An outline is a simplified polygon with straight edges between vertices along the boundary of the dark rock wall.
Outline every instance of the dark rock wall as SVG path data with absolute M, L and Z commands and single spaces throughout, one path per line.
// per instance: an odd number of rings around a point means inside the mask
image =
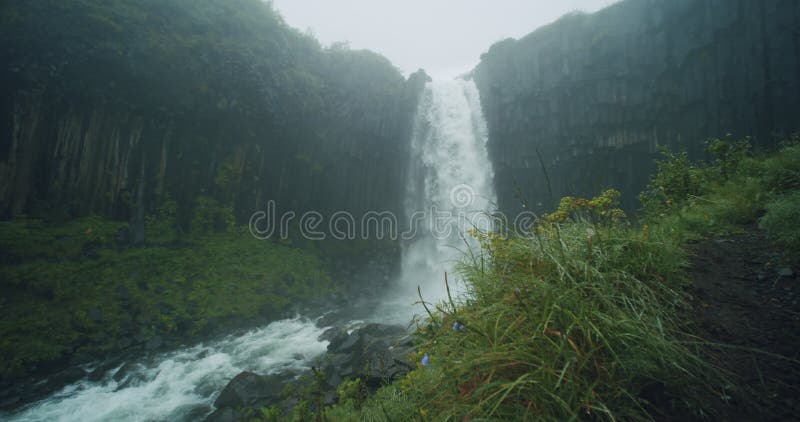
M 500 208 L 510 213 L 520 209 L 522 195 L 534 209 L 552 208 L 552 201 L 537 152 L 549 173 L 553 201 L 564 195 L 590 195 L 607 186 L 622 190 L 624 205 L 630 210 L 637 207 L 635 196 L 642 189 L 654 167 L 657 144 L 685 150 L 698 159 L 704 154 L 704 142 L 708 137 L 751 136 L 759 147 L 774 143 L 774 135 L 792 134 L 800 128 L 800 2 L 787 0 L 626 0 L 593 14 L 571 14 L 518 40 L 506 40 L 493 45 L 472 74 L 479 87 L 490 132 L 490 153 L 494 166 Z
M 385 58 L 370 52 L 320 47 L 314 40 L 288 27 L 271 8 L 256 0 L 194 2 L 185 0 L 124 2 L 91 0 L 33 2 L 10 0 L 0 8 L 0 219 L 26 215 L 50 219 L 67 219 L 90 214 L 104 214 L 121 220 L 133 219 L 141 207 L 145 213 L 155 212 L 167 198 L 177 202 L 179 220 L 187 227 L 198 197 L 210 198 L 232 211 L 241 224 L 270 200 L 275 200 L 279 211 L 318 211 L 327 215 L 340 209 L 357 214 L 370 209 L 401 212 L 410 133 L 418 95 L 424 82 L 419 74 L 407 80 Z

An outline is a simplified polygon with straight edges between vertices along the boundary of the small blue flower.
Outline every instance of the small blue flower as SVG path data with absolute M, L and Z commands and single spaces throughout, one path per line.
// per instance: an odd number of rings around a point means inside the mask
M 421 360 L 421 365 L 424 366 L 428 366 L 430 362 L 430 359 L 428 354 L 424 354 L 424 355 Z
M 454 330 L 452 331 L 466 331 L 466 329 L 465 325 L 460 323 L 461 322 L 456 321 L 453 325 L 452 329 Z

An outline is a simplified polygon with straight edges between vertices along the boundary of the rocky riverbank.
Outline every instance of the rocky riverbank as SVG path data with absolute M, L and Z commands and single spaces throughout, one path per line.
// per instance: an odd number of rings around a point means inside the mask
M 215 411 L 206 418 L 207 422 L 235 421 L 256 415 L 269 415 L 279 417 L 288 417 L 292 414 L 315 410 L 323 406 L 331 405 L 340 400 L 341 387 L 345 381 L 357 386 L 357 394 L 366 394 L 403 376 L 416 366 L 413 337 L 405 327 L 397 325 L 367 324 L 354 329 L 342 325 L 330 328 L 320 336 L 321 340 L 329 341 L 326 354 L 317 360 L 311 370 L 303 372 L 287 371 L 268 374 L 258 374 L 246 371 L 239 374 L 228 383 L 214 403 Z

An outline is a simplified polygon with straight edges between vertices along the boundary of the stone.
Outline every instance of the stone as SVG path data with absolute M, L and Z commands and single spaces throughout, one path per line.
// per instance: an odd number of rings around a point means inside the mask
M 48 383 L 56 388 L 59 388 L 64 385 L 70 384 L 81 379 L 87 375 L 85 371 L 78 367 L 71 367 L 60 372 L 55 375 L 48 380 Z
M 124 379 L 128 377 L 132 372 L 138 369 L 138 365 L 128 362 L 126 362 L 116 371 L 112 377 L 113 380 L 119 383 Z
M 318 338 L 319 341 L 328 341 L 329 343 L 328 349 L 331 350 L 332 349 L 331 345 L 336 344 L 340 344 L 348 336 L 347 332 L 342 329 L 337 327 L 326 329 Z
M 238 422 L 238 417 L 236 413 L 233 409 L 229 408 L 221 408 L 223 409 L 218 409 L 213 412 L 205 418 L 205 422 Z
M 414 367 L 408 361 L 408 356 L 413 349 L 413 344 L 409 342 L 407 331 L 404 327 L 380 324 L 370 324 L 354 331 L 345 337 L 339 334 L 329 346 L 329 352 L 321 366 L 327 386 L 334 389 L 344 380 L 363 376 L 367 381 L 368 387 L 375 389 L 384 383 L 398 378 Z
M 490 47 L 471 74 L 478 87 L 489 132 L 488 149 L 494 166 L 498 206 L 510 219 L 523 210 L 519 197 L 535 200 L 546 198 L 544 207 L 531 206 L 534 213 L 555 207 L 559 198 L 565 195 L 586 197 L 597 193 L 598 181 L 621 190 L 623 206 L 631 211 L 640 207 L 636 200 L 654 169 L 654 152 L 657 144 L 687 151 L 692 158 L 704 157 L 706 138 L 732 133 L 737 137 L 753 135 L 757 146 L 775 145 L 771 132 L 792 133 L 800 131 L 800 96 L 790 95 L 772 100 L 764 113 L 741 113 L 753 107 L 754 95 L 776 96 L 782 92 L 795 92 L 800 83 L 800 74 L 793 63 L 800 61 L 800 50 L 788 48 L 784 51 L 764 46 L 792 45 L 798 25 L 798 2 L 721 2 L 712 11 L 704 1 L 671 1 L 654 3 L 627 1 L 596 14 L 573 14 L 523 37 L 501 41 Z M 764 15 L 769 16 L 763 35 L 756 31 L 726 31 L 731 28 L 759 28 Z M 774 84 L 764 93 L 764 74 L 777 76 Z M 733 68 L 726 64 L 736 51 L 743 65 Z M 541 162 L 546 166 L 549 181 L 544 180 Z M 717 107 L 695 107 L 696 103 L 721 105 Z M 669 75 L 661 81 L 647 75 Z
M 104 376 L 107 370 L 103 367 L 101 366 L 96 368 L 88 374 L 87 379 L 92 382 L 98 382 L 103 379 Z
M 220 394 L 214 404 L 217 409 L 228 407 L 234 408 L 254 405 L 265 406 L 277 402 L 286 382 L 290 378 L 286 375 L 275 375 L 261 376 L 251 372 L 246 371 L 240 373 L 230 381 Z

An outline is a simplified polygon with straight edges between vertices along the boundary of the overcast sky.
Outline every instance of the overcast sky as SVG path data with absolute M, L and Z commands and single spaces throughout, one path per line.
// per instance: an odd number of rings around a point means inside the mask
M 616 1 L 609 0 L 273 0 L 273 4 L 281 13 L 288 24 L 303 31 L 309 31 L 326 46 L 339 41 L 349 42 L 351 48 L 373 50 L 387 57 L 406 74 L 422 68 L 436 78 L 451 78 L 471 70 L 478 62 L 480 57 L 494 42 L 510 37 L 518 38 L 556 19 L 566 13 L 577 10 L 593 12 Z

